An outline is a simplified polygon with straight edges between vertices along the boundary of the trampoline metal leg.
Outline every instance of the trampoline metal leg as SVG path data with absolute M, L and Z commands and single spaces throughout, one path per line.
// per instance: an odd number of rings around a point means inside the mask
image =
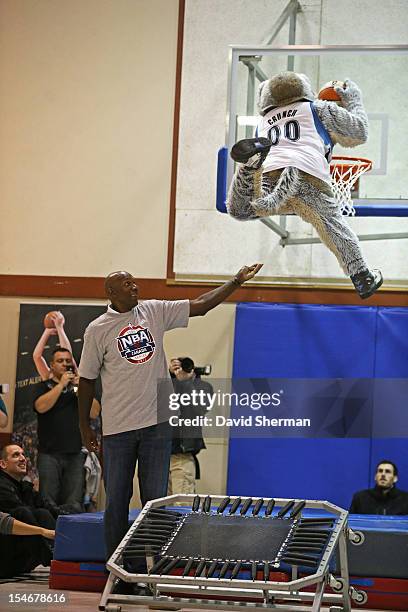
M 349 590 L 349 579 L 348 564 L 347 549 L 346 532 L 344 528 L 340 534 L 338 542 L 339 557 L 341 577 L 343 582 L 342 594 L 343 598 L 343 608 L 344 612 L 351 612 L 351 604 Z
M 111 572 L 110 572 L 104 589 L 101 598 L 99 605 L 99 610 L 105 610 L 106 605 L 109 594 L 111 594 L 115 580 L 115 575 Z
M 310 612 L 319 612 L 320 610 L 324 592 L 325 585 L 325 581 L 322 581 L 317 585 L 312 607 Z

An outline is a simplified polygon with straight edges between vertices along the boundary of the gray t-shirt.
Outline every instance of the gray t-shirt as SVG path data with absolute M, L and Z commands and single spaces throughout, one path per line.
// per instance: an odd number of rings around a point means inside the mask
M 102 419 L 104 436 L 142 428 L 157 424 L 157 384 L 159 380 L 168 379 L 171 385 L 163 344 L 164 332 L 178 327 L 187 327 L 189 316 L 189 300 L 169 301 L 147 300 L 139 303 L 133 310 L 121 314 L 109 307 L 107 312 L 90 323 L 85 332 L 83 349 L 79 369 L 79 373 L 81 377 L 93 380 L 100 374 L 102 383 Z

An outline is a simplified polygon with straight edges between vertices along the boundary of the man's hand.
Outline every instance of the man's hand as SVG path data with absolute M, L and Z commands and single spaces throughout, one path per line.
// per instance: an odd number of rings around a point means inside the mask
M 64 317 L 60 311 L 56 311 L 56 313 L 52 315 L 51 316 L 52 319 L 54 323 L 56 329 L 60 328 L 64 329 L 65 319 Z
M 233 280 L 237 285 L 241 285 L 245 282 L 253 278 L 259 271 L 264 265 L 258 263 L 250 266 L 243 266 L 235 276 Z
M 99 452 L 99 446 L 97 441 L 97 437 L 95 431 L 88 425 L 86 426 L 81 426 L 81 430 L 82 442 L 89 452 L 93 452 L 95 453 Z
M 264 265 L 259 263 L 251 266 L 245 266 L 241 268 L 234 278 L 213 290 L 201 295 L 195 299 L 190 301 L 190 309 L 189 316 L 191 317 L 204 315 L 215 307 L 223 302 L 239 287 L 245 282 L 253 278 L 262 267 Z
M 191 380 L 194 376 L 194 370 L 193 370 L 189 373 L 184 371 L 181 367 L 181 363 L 179 359 L 175 358 L 173 358 L 170 362 L 169 369 L 172 374 L 174 374 L 177 379 L 181 381 Z
M 69 383 L 74 383 L 75 375 L 72 371 L 67 371 L 63 373 L 59 382 L 63 387 L 63 388 L 67 387 Z
M 46 538 L 54 540 L 55 538 L 55 532 L 56 531 L 43 528 L 42 531 L 41 535 Z

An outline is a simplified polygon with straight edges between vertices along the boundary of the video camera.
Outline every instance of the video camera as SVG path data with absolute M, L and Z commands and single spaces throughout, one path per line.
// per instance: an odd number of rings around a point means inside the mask
M 196 367 L 192 359 L 188 357 L 178 357 L 182 370 L 187 373 L 191 373 L 194 369 L 194 373 L 198 376 L 202 376 L 203 375 L 207 376 L 211 374 L 211 365 L 207 365 L 199 367 Z

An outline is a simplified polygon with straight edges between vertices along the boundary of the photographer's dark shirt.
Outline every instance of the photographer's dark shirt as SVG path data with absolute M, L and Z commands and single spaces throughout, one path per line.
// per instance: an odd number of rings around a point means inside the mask
M 34 388 L 33 408 L 37 415 L 38 421 L 38 426 L 39 452 L 51 454 L 58 453 L 75 453 L 80 452 L 82 445 L 79 427 L 78 404 L 77 396 L 70 384 L 60 395 L 56 403 L 51 409 L 44 413 L 39 413 L 35 408 L 35 401 L 56 386 L 56 382 L 50 380 L 38 383 Z
M 202 428 L 199 426 L 190 426 L 182 425 L 173 429 L 172 454 L 189 453 L 196 455 L 201 450 L 206 448 L 202 434 Z M 185 381 L 180 381 L 173 375 L 171 375 L 174 390 L 178 393 L 183 394 L 191 394 L 193 390 L 198 392 L 203 391 L 207 394 L 213 394 L 213 388 L 211 384 L 202 380 L 199 376 Z M 205 415 L 208 402 L 204 400 L 204 403 L 194 407 L 192 401 L 190 405 L 180 407 L 180 418 L 192 418 Z

